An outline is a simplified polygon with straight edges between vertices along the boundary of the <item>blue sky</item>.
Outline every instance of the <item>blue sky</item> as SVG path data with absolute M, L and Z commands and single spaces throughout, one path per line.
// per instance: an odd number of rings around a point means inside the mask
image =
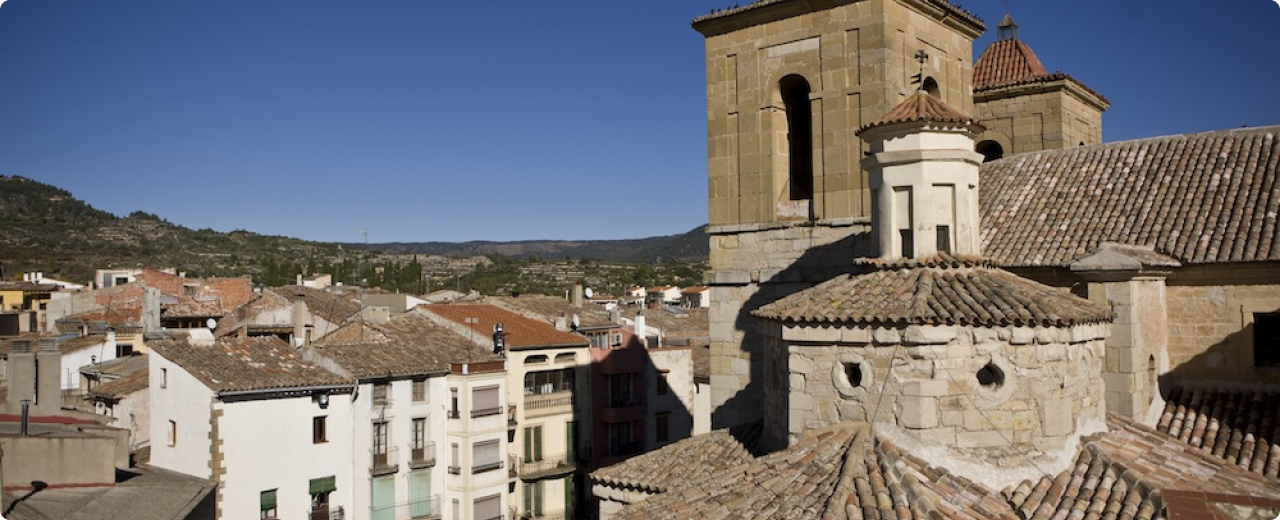
M 325 241 L 359 242 L 366 228 L 370 242 L 630 238 L 681 233 L 706 222 L 705 96 L 702 37 L 688 26 L 692 18 L 732 3 L 715 0 L 602 1 L 246 0 L 0 0 L 0 174 L 21 175 L 63 188 L 94 206 L 121 216 L 140 209 L 187 227 L 250 231 Z M 1077 0 L 1070 2 L 1011 2 L 1022 36 L 1049 70 L 1068 72 L 1113 101 L 1103 120 L 1106 141 L 1280 123 L 1278 44 L 1280 9 L 1275 0 L 1196 1 Z M 991 40 L 1006 5 L 998 0 L 970 0 L 962 5 L 986 21 L 990 31 L 975 44 L 975 58 Z

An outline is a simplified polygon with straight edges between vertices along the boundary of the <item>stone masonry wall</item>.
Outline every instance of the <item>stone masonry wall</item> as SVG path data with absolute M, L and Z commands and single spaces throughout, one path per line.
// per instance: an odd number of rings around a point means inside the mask
M 1247 382 L 1280 383 L 1280 368 L 1254 368 L 1254 332 L 1253 323 L 1255 313 L 1272 313 L 1280 311 L 1280 284 L 1234 285 L 1174 285 L 1172 281 L 1167 288 L 1169 329 L 1169 355 L 1172 374 L 1181 379 L 1224 380 Z
M 867 254 L 870 247 L 868 222 L 848 219 L 843 221 L 827 221 L 806 225 L 710 227 L 712 278 L 712 306 L 709 313 L 712 428 L 721 428 L 760 418 L 762 410 L 760 386 L 761 340 L 757 331 L 756 320 L 748 312 L 788 294 L 813 286 L 852 268 L 852 259 Z
M 1102 143 L 1101 112 L 1071 95 L 1060 85 L 1055 90 L 1034 86 L 1014 87 L 1004 90 L 983 93 L 976 96 L 974 106 L 975 114 L 989 130 L 981 139 L 991 138 L 993 133 L 1005 138 L 1001 143 L 1006 157 L 1019 153 L 1075 147 L 1083 143 L 1087 145 Z
M 767 400 L 765 435 L 775 443 L 783 432 L 791 442 L 803 431 L 843 421 L 869 421 L 897 432 L 925 447 L 943 448 L 959 461 L 978 462 L 999 469 L 1026 469 L 1033 459 L 1040 465 L 1063 464 L 1079 435 L 1101 430 L 1105 422 L 1102 373 L 1107 325 L 1085 325 L 1069 328 L 910 326 L 875 328 L 853 327 L 785 327 L 775 324 L 769 343 L 779 355 L 769 358 L 774 375 L 766 375 L 766 395 L 787 397 Z M 990 363 L 1004 375 L 1003 384 L 981 385 L 976 374 Z M 857 371 L 859 381 L 851 381 L 851 371 Z

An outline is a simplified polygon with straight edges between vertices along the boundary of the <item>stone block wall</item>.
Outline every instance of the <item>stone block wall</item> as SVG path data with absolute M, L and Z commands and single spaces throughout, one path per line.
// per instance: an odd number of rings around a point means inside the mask
M 1170 362 L 1167 348 L 1169 341 L 1166 286 L 1164 277 L 1141 276 L 1119 281 L 1090 283 L 1088 293 L 1091 300 L 1111 308 L 1114 314 L 1111 333 L 1106 343 L 1106 354 L 1103 379 L 1106 385 L 1106 403 L 1109 411 L 1142 422 L 1153 423 L 1164 404 L 1160 396 L 1158 378 L 1169 371 Z
M 1101 116 L 1102 110 L 1073 94 L 1078 88 L 1064 80 L 1046 83 L 1016 86 L 985 91 L 975 95 L 974 113 L 988 129 L 988 134 L 979 140 L 999 136 L 1006 157 L 1017 153 L 1068 148 L 1077 146 L 1098 144 L 1102 142 Z
M 853 258 L 868 255 L 870 247 L 868 220 L 846 219 L 816 222 L 805 225 L 739 226 L 710 227 L 712 277 L 709 283 L 714 295 L 709 315 L 711 363 L 710 369 L 712 428 L 721 428 L 760 418 L 762 411 L 760 386 L 762 345 L 755 319 L 748 312 L 789 294 L 810 287 L 851 269 Z
M 1280 284 L 1185 284 L 1170 281 L 1167 291 L 1169 330 L 1169 362 L 1173 376 L 1184 379 L 1227 380 L 1246 382 L 1280 383 L 1280 368 L 1254 367 L 1254 314 L 1280 312 Z
M 780 96 L 779 81 L 789 75 L 800 75 L 809 84 L 812 119 L 814 192 L 811 214 L 817 219 L 869 216 L 870 202 L 866 176 L 858 164 L 866 147 L 854 133 L 862 125 L 878 119 L 918 88 L 909 84 L 921 66 L 912 56 L 921 49 L 930 53 L 923 72 L 939 84 L 939 94 L 949 105 L 968 111 L 971 107 L 972 41 L 980 32 L 927 7 L 927 3 L 907 0 L 866 0 L 824 3 L 812 8 L 805 4 L 760 7 L 716 21 L 694 24 L 706 37 L 710 222 L 711 226 L 782 221 L 794 217 L 795 208 L 785 205 L 788 162 L 786 110 Z
M 1103 429 L 1105 418 L 1102 372 L 1107 325 L 1084 325 L 1067 328 L 1014 327 L 974 328 L 960 326 L 832 327 L 804 326 L 786 327 L 776 324 L 768 335 L 770 353 L 766 383 L 765 437 L 773 443 L 793 442 L 805 430 L 844 421 L 868 421 L 895 431 L 924 446 L 942 448 L 958 457 L 1005 469 L 1029 466 L 1028 460 L 1057 461 L 1080 435 Z M 993 364 L 1003 376 L 1001 384 L 981 384 L 978 373 Z

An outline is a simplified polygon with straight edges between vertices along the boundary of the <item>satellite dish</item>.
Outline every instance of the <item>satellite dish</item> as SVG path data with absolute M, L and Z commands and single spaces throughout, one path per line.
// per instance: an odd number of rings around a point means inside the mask
M 217 325 L 217 321 L 213 318 L 209 318 L 206 323 L 208 329 L 215 329 Z
M 574 314 L 572 317 L 572 323 L 573 327 L 575 330 L 580 327 L 580 320 L 578 315 Z
M 589 286 L 588 288 L 586 288 L 584 292 L 585 296 L 589 299 L 593 297 L 594 292 L 593 291 Z

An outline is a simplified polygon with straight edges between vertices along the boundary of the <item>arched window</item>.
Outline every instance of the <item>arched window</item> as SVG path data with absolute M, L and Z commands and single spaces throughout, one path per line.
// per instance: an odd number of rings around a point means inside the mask
M 938 82 L 931 76 L 924 79 L 921 86 L 921 90 L 936 98 L 940 98 L 940 94 Z
M 1003 157 L 1004 153 L 1003 147 L 997 142 L 992 140 L 985 140 L 978 143 L 975 148 L 976 151 L 984 156 L 983 163 L 1000 159 Z
M 786 113 L 789 163 L 789 200 L 804 200 L 813 198 L 813 168 L 812 161 L 813 153 L 812 118 L 809 97 L 811 91 L 809 83 L 802 77 L 797 75 L 790 75 L 780 79 L 779 86 Z

